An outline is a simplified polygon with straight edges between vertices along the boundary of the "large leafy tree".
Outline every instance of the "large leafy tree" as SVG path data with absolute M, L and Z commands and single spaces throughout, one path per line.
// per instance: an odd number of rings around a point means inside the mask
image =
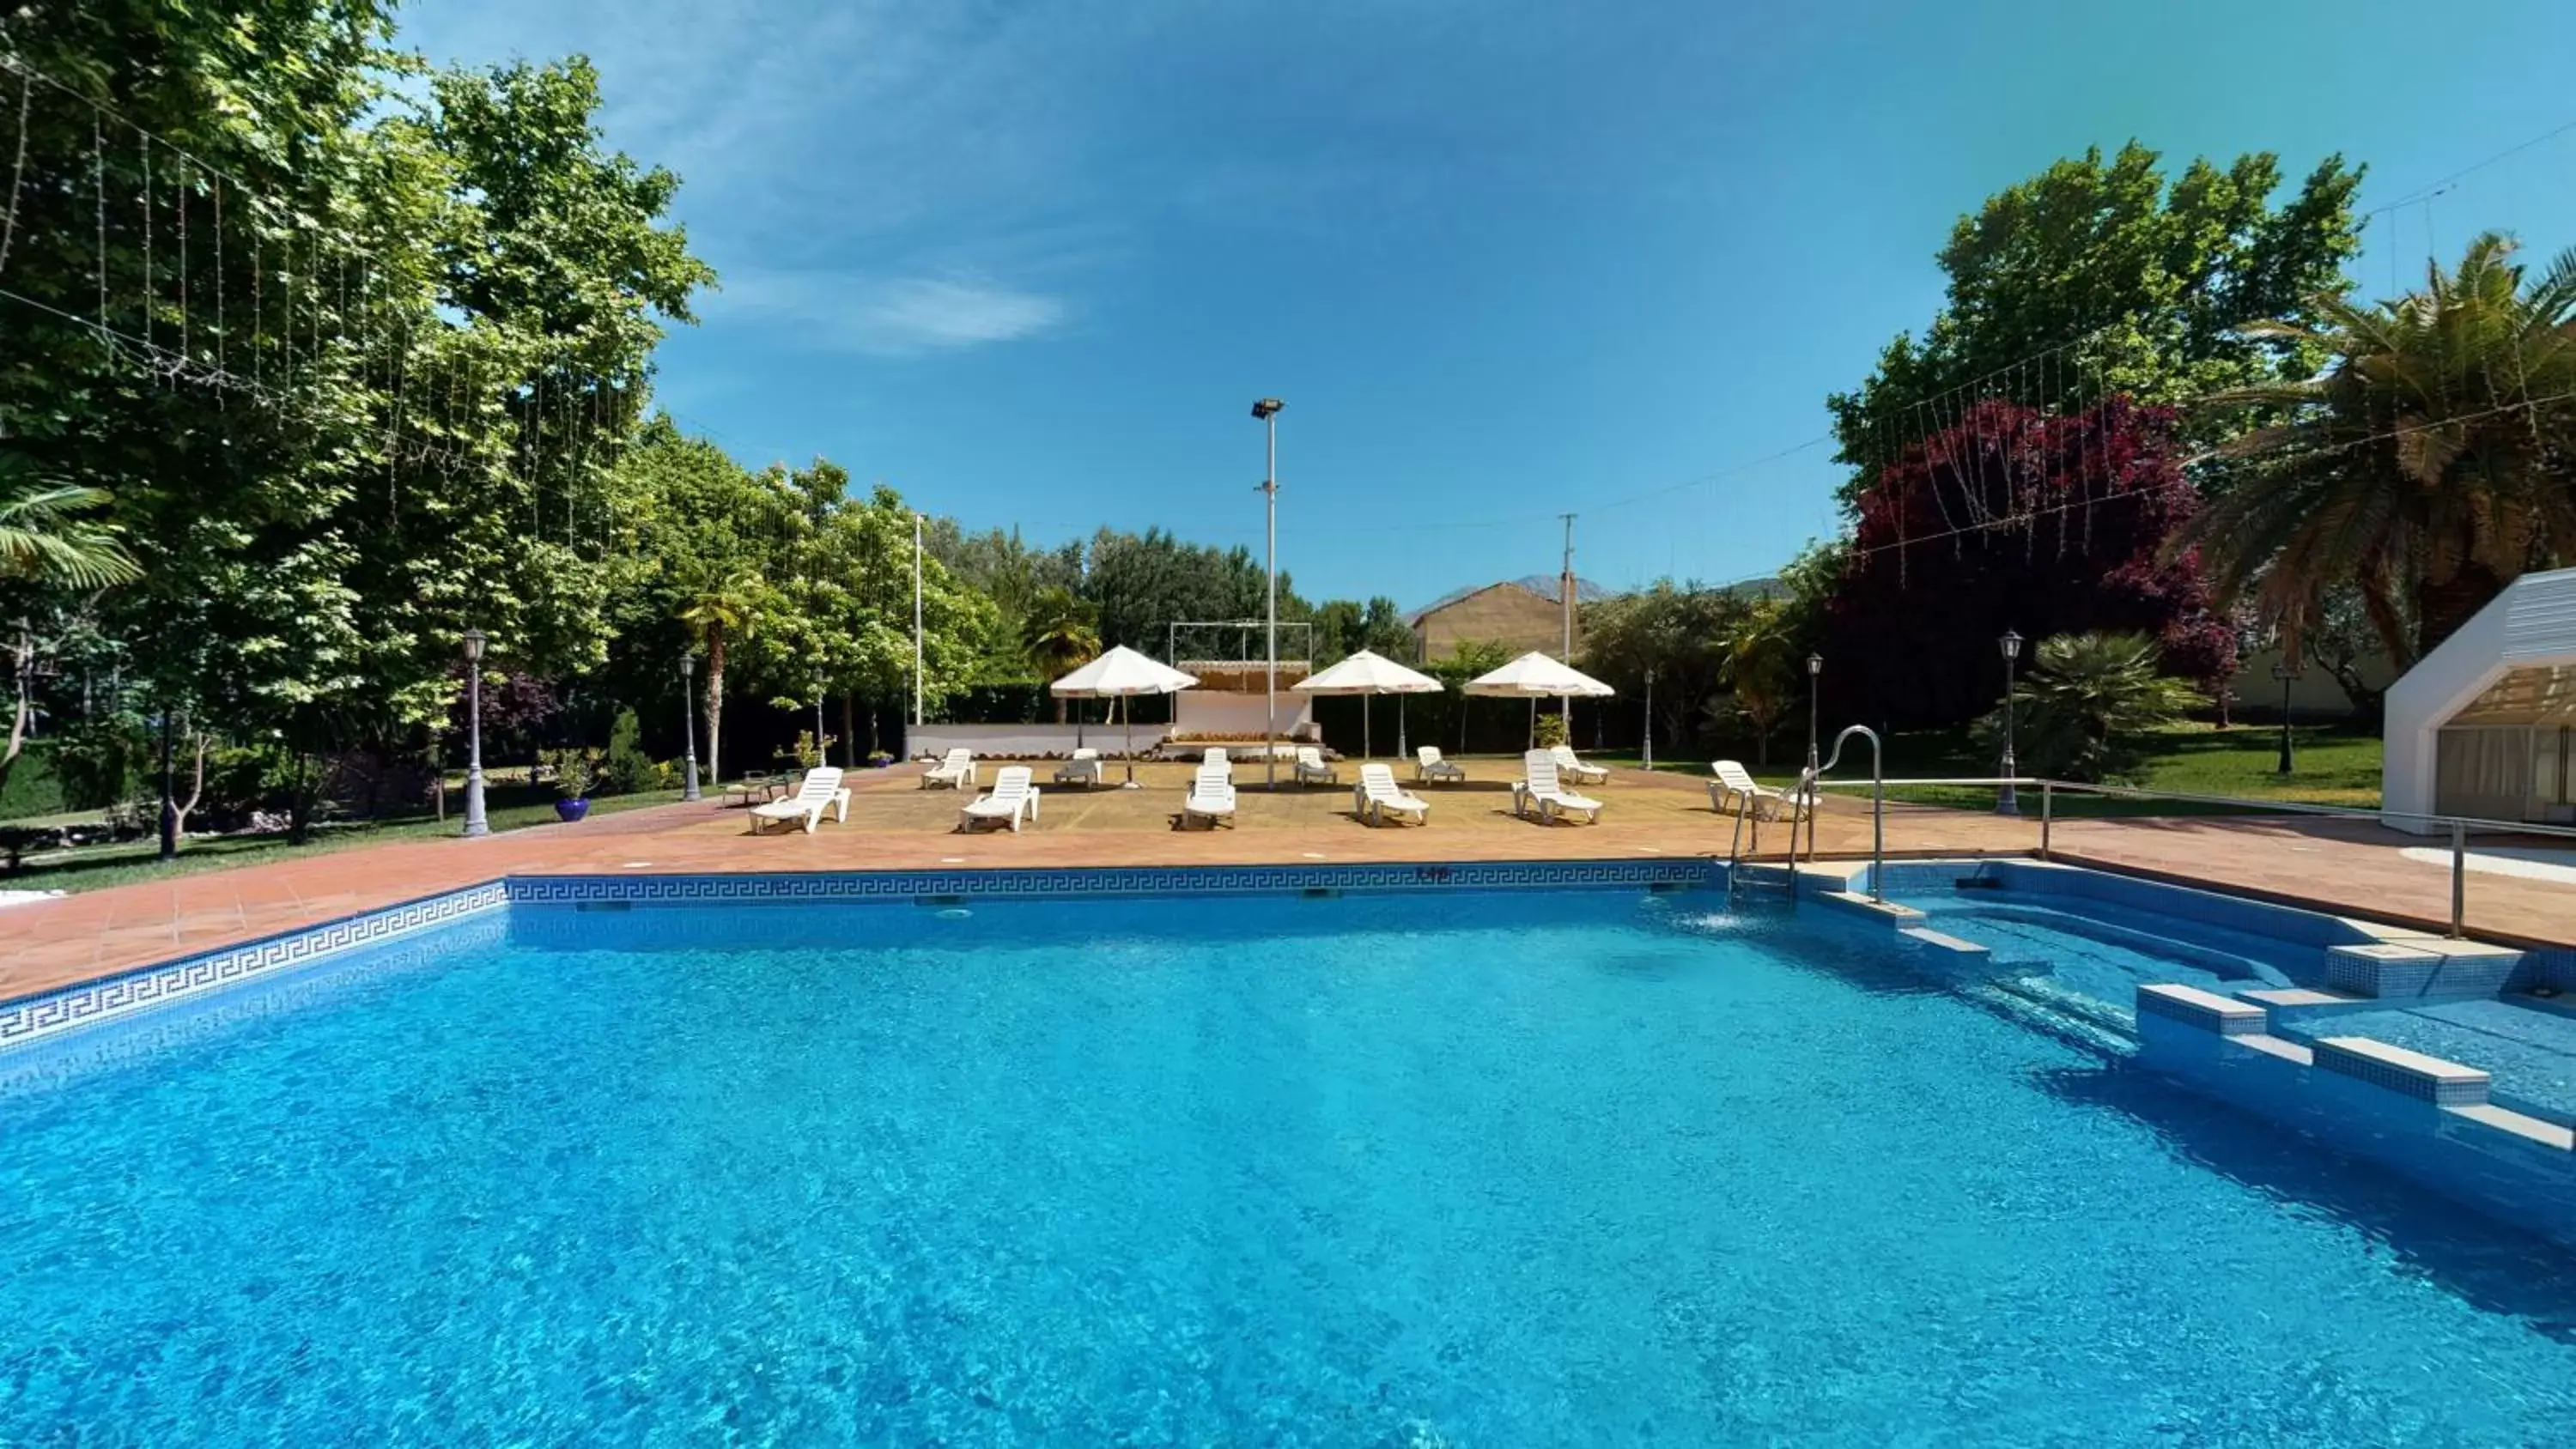
M 1743 605 L 1724 590 L 1694 581 L 1679 583 L 1664 578 L 1646 589 L 1582 606 L 1583 667 L 1631 698 L 1644 698 L 1646 673 L 1653 671 L 1656 718 L 1648 724 L 1669 747 L 1684 744 L 1718 698 L 1727 676 L 1727 641 L 1742 617 Z
M 1824 690 L 1834 705 L 1875 723 L 1953 725 L 1978 714 L 2001 693 L 2003 665 L 1996 642 L 2009 630 L 2030 638 L 2091 631 L 2140 632 L 2156 640 L 2164 671 L 2216 687 L 2235 669 L 2235 633 L 2213 608 L 2194 552 L 2170 544 L 2202 504 L 2182 472 L 2176 413 L 2114 397 L 2068 416 L 1997 402 L 1983 404 L 1872 478 L 1821 622 Z
M 2208 401 L 2221 414 L 2259 408 L 2278 417 L 2228 447 L 2250 465 L 2176 543 L 2203 552 L 2222 598 L 2248 598 L 2261 618 L 2298 638 L 2321 630 L 2337 589 L 2353 589 L 2389 657 L 2403 668 L 2440 643 L 2523 571 L 2576 558 L 2576 249 L 2534 276 L 2515 260 L 2512 241 L 2491 232 L 2472 240 L 2455 271 L 2431 265 L 2423 291 L 2367 307 L 2327 292 L 2307 299 L 2315 321 L 2282 320 L 2250 330 L 2332 356 L 2331 366 L 2312 377 L 2220 392 Z
M 1858 470 L 1842 499 L 1854 511 L 1870 476 L 1929 434 L 1954 425 L 1980 400 L 1998 399 L 2046 409 L 2077 409 L 2117 392 L 2149 404 L 2185 402 L 2214 390 L 2306 374 L 2324 355 L 2315 342 L 2283 334 L 2248 335 L 2245 323 L 2310 316 L 2316 298 L 2338 293 L 2343 264 L 2359 250 L 2351 200 L 2362 173 L 2329 156 L 2279 205 L 2280 167 L 2271 153 L 2244 154 L 2223 168 L 2199 159 L 2169 179 L 2157 153 L 2132 142 L 2108 159 L 2096 148 L 1988 198 L 1976 214 L 1961 217 L 1937 260 L 1948 279 L 1946 303 L 1922 334 L 1899 334 L 1858 389 L 1828 398 L 1841 460 Z

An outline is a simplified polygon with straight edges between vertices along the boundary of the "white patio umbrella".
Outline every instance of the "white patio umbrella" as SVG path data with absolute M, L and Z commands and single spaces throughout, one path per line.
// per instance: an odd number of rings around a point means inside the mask
M 1468 695 L 1527 698 L 1531 703 L 1530 739 L 1534 745 L 1536 703 L 1543 698 L 1608 697 L 1615 694 L 1615 689 L 1540 652 L 1533 651 L 1467 683 L 1463 689 Z
M 1364 649 L 1292 686 L 1293 690 L 1320 695 L 1357 695 L 1363 697 L 1364 758 L 1373 755 L 1367 697 L 1382 694 L 1396 694 L 1399 698 L 1399 755 L 1405 751 L 1401 697 L 1407 694 L 1439 692 L 1443 687 L 1438 680 Z
M 1172 668 L 1123 645 L 1115 647 L 1050 685 L 1051 693 L 1066 698 L 1110 698 L 1122 701 L 1119 707 L 1126 726 L 1127 766 L 1124 788 L 1136 788 L 1133 773 L 1132 716 L 1123 701 L 1138 695 L 1168 695 L 1196 686 L 1197 677 Z

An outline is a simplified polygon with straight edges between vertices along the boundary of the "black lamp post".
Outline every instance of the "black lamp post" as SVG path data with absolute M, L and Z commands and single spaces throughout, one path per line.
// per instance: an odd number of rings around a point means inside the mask
M 694 802 L 702 799 L 697 760 L 694 749 L 694 701 L 692 680 L 695 654 L 685 646 L 678 662 L 683 685 L 684 760 L 684 784 L 683 801 Z
M 1808 678 L 1809 712 L 1808 748 L 1805 762 L 1809 780 L 1813 780 L 1819 771 L 1820 761 L 1818 738 L 1818 695 L 1821 671 L 1824 662 L 1820 654 L 1812 653 L 1805 659 Z
M 2277 774 L 2288 775 L 2293 772 L 2292 718 L 2292 684 L 2303 672 L 2285 657 L 2271 666 L 2271 675 L 2282 684 L 2282 709 L 2277 766 Z
M 479 629 L 469 628 L 461 636 L 467 668 L 469 728 L 469 758 L 466 786 L 465 819 L 461 833 L 466 837 L 481 837 L 490 833 L 486 815 L 480 732 L 481 662 L 485 654 L 486 637 Z
M 2004 701 L 2006 724 L 2001 765 L 2002 783 L 1996 808 L 1997 814 L 2018 815 L 2016 787 L 2013 782 L 2018 773 L 2015 746 L 2016 723 L 2015 674 L 2018 656 L 2024 641 L 2018 633 L 2008 629 L 1998 642 L 2006 667 L 2006 690 Z

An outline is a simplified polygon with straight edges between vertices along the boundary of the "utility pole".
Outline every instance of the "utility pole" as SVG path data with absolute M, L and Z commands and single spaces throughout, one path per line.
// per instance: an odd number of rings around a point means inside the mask
M 914 604 L 913 628 L 915 647 L 913 678 L 913 696 L 912 725 L 916 734 L 922 724 L 923 704 L 923 564 L 923 516 L 917 511 L 915 515 Z
M 1575 622 L 1575 577 L 1573 565 L 1573 533 L 1576 514 L 1568 512 L 1561 515 L 1564 525 L 1564 543 L 1560 582 L 1560 597 L 1562 616 L 1562 662 L 1571 665 Z M 1561 699 L 1561 713 L 1567 728 L 1567 739 L 1571 741 L 1571 695 Z
M 1266 613 L 1265 740 L 1264 750 L 1265 788 L 1275 789 L 1276 737 L 1277 604 L 1276 538 L 1276 416 L 1284 405 L 1278 398 L 1262 398 L 1253 405 L 1252 416 L 1265 424 L 1266 442 L 1265 478 L 1259 489 L 1265 494 L 1267 599 Z

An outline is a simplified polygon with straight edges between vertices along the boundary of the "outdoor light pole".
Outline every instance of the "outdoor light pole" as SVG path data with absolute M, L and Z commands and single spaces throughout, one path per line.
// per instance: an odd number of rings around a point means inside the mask
M 1820 654 L 1812 653 L 1806 658 L 1806 667 L 1809 680 L 1809 734 L 1806 767 L 1807 776 L 1811 785 L 1821 771 L 1818 738 L 1818 697 L 1821 670 L 1824 662 Z
M 1651 666 L 1644 671 L 1644 718 L 1642 752 L 1642 767 L 1650 771 L 1653 767 L 1652 748 L 1652 692 L 1656 673 Z
M 2292 684 L 2301 674 L 2300 669 L 2285 658 L 2274 663 L 2271 668 L 2272 676 L 2282 684 L 2282 710 L 2277 767 L 2277 774 L 2288 775 L 2293 772 L 2292 715 Z
M 684 803 L 702 800 L 697 759 L 694 749 L 694 696 L 693 687 L 694 653 L 685 646 L 678 662 L 683 686 L 684 757 Z
M 922 723 L 923 701 L 923 547 L 922 538 L 923 516 L 916 511 L 914 535 L 914 648 L 912 725 L 917 732 Z
M 1265 423 L 1266 437 L 1265 478 L 1259 489 L 1265 494 L 1267 521 L 1266 567 L 1267 577 L 1265 723 L 1265 786 L 1275 788 L 1276 741 L 1277 603 L 1276 534 L 1276 416 L 1285 404 L 1278 398 L 1262 398 L 1252 406 L 1252 417 Z
M 2007 815 L 2018 815 L 2016 788 L 2013 781 L 2017 774 L 2015 747 L 2016 714 L 2015 687 L 2015 670 L 2019 651 L 2024 641 L 2017 633 L 2008 629 L 1998 642 L 2006 665 L 2006 692 L 2004 700 L 2006 723 L 2001 767 L 2002 781 L 1995 813 Z
M 814 684 L 816 695 L 816 707 L 815 744 L 819 765 L 828 766 L 829 760 L 825 729 L 825 684 L 819 677 Z
M 461 636 L 467 668 L 469 731 L 469 758 L 466 786 L 465 819 L 461 833 L 466 837 L 481 837 L 490 833 L 486 815 L 480 731 L 480 665 L 485 652 L 486 637 L 479 629 L 469 628 Z

